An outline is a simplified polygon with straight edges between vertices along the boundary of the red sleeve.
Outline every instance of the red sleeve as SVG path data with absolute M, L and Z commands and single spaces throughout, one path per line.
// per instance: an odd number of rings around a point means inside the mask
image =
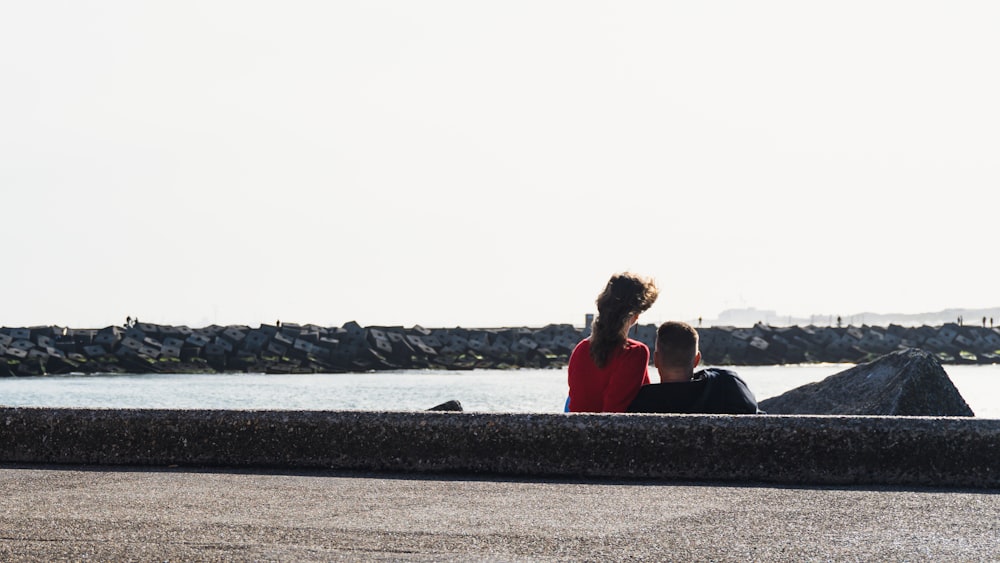
M 649 350 L 645 345 L 640 344 L 629 350 L 616 360 L 619 362 L 605 390 L 603 400 L 602 412 L 625 412 L 638 393 L 641 386 L 650 382 L 648 375 Z

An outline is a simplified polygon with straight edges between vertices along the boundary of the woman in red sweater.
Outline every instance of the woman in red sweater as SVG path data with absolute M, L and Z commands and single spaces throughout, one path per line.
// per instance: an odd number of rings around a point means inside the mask
M 653 280 L 630 273 L 621 273 L 611 277 L 603 291 L 596 300 L 598 315 L 593 322 L 591 335 L 576 346 L 570 358 L 568 367 L 569 401 L 569 412 L 624 412 L 636 395 L 642 385 L 651 383 L 648 374 L 649 350 L 646 345 L 627 337 L 629 329 L 637 322 L 639 314 L 648 310 L 658 297 L 658 290 Z

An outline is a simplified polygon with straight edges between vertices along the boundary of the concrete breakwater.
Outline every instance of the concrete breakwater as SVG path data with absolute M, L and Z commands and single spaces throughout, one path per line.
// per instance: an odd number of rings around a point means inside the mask
M 236 411 L 0 408 L 0 463 L 301 468 L 402 472 L 760 482 L 795 484 L 864 484 L 987 487 L 1000 487 L 1000 420 L 941 417 L 664 415 L 571 414 L 487 414 L 430 412 Z
M 337 372 L 400 369 L 468 369 L 553 368 L 564 367 L 573 348 L 589 332 L 569 325 L 489 329 L 402 327 L 365 327 L 351 321 L 340 327 L 290 324 L 250 326 L 236 325 L 198 328 L 140 323 L 96 329 L 76 329 L 54 326 L 14 328 L 0 328 L 0 377 L 71 373 L 161 372 L 166 373 L 223 371 L 285 373 Z M 820 362 L 859 363 L 901 349 L 918 348 L 934 354 L 941 363 L 996 363 L 1000 358 L 1000 329 L 952 324 L 935 327 L 871 326 L 824 327 L 808 326 L 775 327 L 759 323 L 752 327 L 700 327 L 704 363 L 715 365 L 764 365 Z M 656 325 L 636 326 L 630 336 L 653 348 Z

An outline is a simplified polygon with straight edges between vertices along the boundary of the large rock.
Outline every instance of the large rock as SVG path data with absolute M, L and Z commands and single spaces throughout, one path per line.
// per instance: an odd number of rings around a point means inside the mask
M 878 415 L 911 416 L 974 416 L 973 412 L 953 384 L 937 359 L 930 353 L 917 349 L 908 349 L 894 352 L 828 377 L 823 380 L 796 388 L 776 397 L 760 401 L 760 408 L 770 414 Z

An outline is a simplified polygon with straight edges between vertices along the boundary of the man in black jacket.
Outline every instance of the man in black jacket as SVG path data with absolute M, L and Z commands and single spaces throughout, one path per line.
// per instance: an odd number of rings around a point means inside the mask
M 712 368 L 694 371 L 701 359 L 697 331 L 687 323 L 668 321 L 658 328 L 654 355 L 654 364 L 660 375 L 661 383 L 643 386 L 626 412 L 663 413 L 741 414 L 764 414 L 758 409 L 755 397 L 746 384 L 735 372 L 726 369 Z

